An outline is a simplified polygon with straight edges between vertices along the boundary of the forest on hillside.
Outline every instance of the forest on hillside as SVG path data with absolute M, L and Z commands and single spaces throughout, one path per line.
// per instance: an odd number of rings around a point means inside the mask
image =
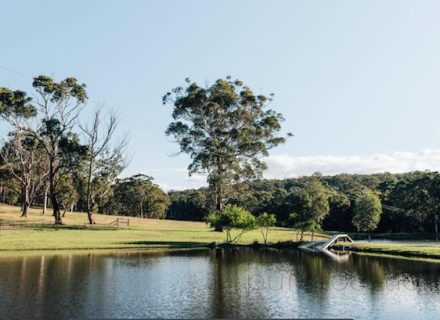
M 275 214 L 277 218 L 277 224 L 283 226 L 290 226 L 289 216 L 293 212 L 300 212 L 304 210 L 311 195 L 307 193 L 307 185 L 314 181 L 318 181 L 322 186 L 321 192 L 325 193 L 330 208 L 322 221 L 323 230 L 344 231 L 348 232 L 356 231 L 353 221 L 355 201 L 365 189 L 371 190 L 379 196 L 383 211 L 376 232 L 408 232 L 435 233 L 440 205 L 440 173 L 424 171 L 398 174 L 384 173 L 363 175 L 357 174 L 342 174 L 331 176 L 324 176 L 318 173 L 311 176 L 279 180 L 273 179 L 263 179 L 243 184 L 240 189 L 227 202 L 236 204 L 247 209 L 257 216 L 264 212 Z M 209 207 L 209 191 L 206 187 L 196 190 L 173 191 L 168 193 L 172 203 L 167 211 L 167 218 L 189 220 L 204 220 L 212 208 Z

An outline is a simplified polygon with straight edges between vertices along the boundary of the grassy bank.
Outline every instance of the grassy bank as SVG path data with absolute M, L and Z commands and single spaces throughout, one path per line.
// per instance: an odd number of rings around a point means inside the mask
M 426 258 L 435 259 L 440 259 L 440 245 L 426 244 L 404 244 L 382 243 L 373 242 L 369 243 L 357 243 L 348 247 L 348 249 L 357 252 L 373 254 L 384 255 L 390 255 L 406 257 Z
M 40 209 L 31 209 L 28 218 L 19 218 L 19 208 L 10 206 L 0 205 L 0 251 L 67 250 L 112 249 L 157 248 L 176 248 L 206 246 L 213 242 L 222 243 L 225 237 L 224 233 L 212 231 L 207 224 L 200 222 L 189 222 L 169 220 L 130 218 L 130 226 L 115 227 L 110 224 L 118 216 L 100 215 L 95 215 L 96 225 L 91 226 L 87 225 L 87 218 L 85 213 L 66 213 L 63 226 L 53 226 L 53 218 L 49 213 L 43 216 Z M 273 228 L 269 234 L 269 241 L 273 243 L 296 240 L 296 232 L 290 229 L 282 228 Z M 244 244 L 250 244 L 255 241 L 262 242 L 262 237 L 259 229 L 244 234 L 239 243 Z M 324 239 L 325 236 L 315 235 L 315 239 Z M 310 240 L 310 235 L 306 234 L 305 241 Z

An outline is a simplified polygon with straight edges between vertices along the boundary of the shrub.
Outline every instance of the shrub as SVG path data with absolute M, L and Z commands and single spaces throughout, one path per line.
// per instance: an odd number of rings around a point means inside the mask
M 233 205 L 226 205 L 222 211 L 217 213 L 213 213 L 209 215 L 207 221 L 211 226 L 217 230 L 222 230 L 226 231 L 226 243 L 233 243 L 238 241 L 245 232 L 256 228 L 256 219 L 250 212 L 243 208 Z M 238 229 L 239 233 L 233 238 L 231 232 L 234 229 Z
M 268 234 L 270 227 L 274 226 L 276 222 L 276 216 L 273 214 L 269 214 L 265 212 L 258 216 L 256 221 L 258 226 L 262 229 L 261 230 L 263 236 L 264 244 L 267 244 L 268 236 Z

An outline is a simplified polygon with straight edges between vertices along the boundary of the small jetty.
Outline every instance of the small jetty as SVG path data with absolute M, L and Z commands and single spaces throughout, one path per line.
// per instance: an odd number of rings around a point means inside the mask
M 331 247 L 337 243 L 342 242 L 346 242 L 355 243 L 347 234 L 337 234 L 332 237 L 326 241 L 322 241 L 308 242 L 303 244 L 298 247 L 305 251 L 317 253 L 322 253 L 331 258 L 338 261 L 343 261 L 348 259 L 350 252 L 340 254 L 332 250 L 331 251 Z

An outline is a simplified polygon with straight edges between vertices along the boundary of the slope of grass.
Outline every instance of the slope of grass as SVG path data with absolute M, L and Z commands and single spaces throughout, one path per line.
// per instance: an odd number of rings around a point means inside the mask
M 85 213 L 67 213 L 63 220 L 64 226 L 55 226 L 50 212 L 42 217 L 40 209 L 31 209 L 28 218 L 19 218 L 19 208 L 4 205 L 0 205 L 0 251 L 39 250 L 103 249 L 146 248 L 170 248 L 204 246 L 213 242 L 222 243 L 225 237 L 224 233 L 212 231 L 207 224 L 200 222 L 191 222 L 168 220 L 130 218 L 130 226 L 115 227 L 110 225 L 118 216 L 101 215 L 95 214 L 96 225 L 91 226 L 87 225 L 87 218 Z M 296 232 L 290 229 L 280 228 L 273 228 L 269 234 L 269 239 L 271 243 L 296 240 Z M 243 234 L 239 244 L 249 244 L 255 241 L 263 242 L 259 229 Z M 325 239 L 324 235 L 315 235 L 315 239 Z M 311 235 L 306 235 L 305 240 L 309 240 Z

